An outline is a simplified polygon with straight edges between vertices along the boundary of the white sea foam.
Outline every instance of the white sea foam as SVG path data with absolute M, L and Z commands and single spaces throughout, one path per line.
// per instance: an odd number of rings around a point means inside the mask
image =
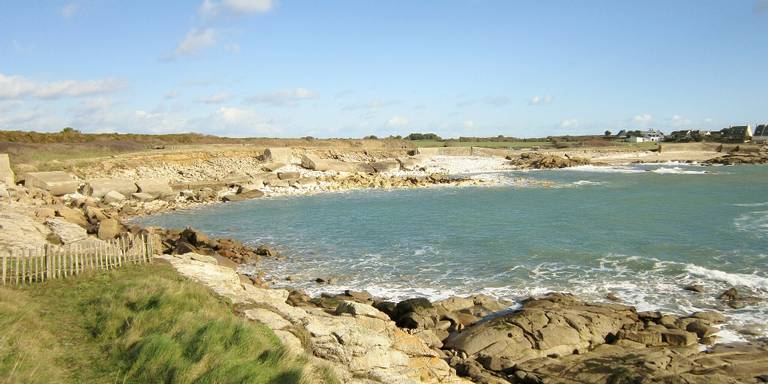
M 581 180 L 574 182 L 571 184 L 578 186 L 597 185 L 601 185 L 605 184 L 603 182 L 599 182 L 587 180 Z
M 706 278 L 724 282 L 733 285 L 741 285 L 757 289 L 768 290 L 768 278 L 752 274 L 732 273 L 705 268 L 694 264 L 687 264 L 686 269 L 689 273 Z
M 574 171 L 601 173 L 642 173 L 646 172 L 645 170 L 626 166 L 605 166 L 586 165 L 571 167 L 562 169 L 565 170 Z
M 740 203 L 734 204 L 734 206 L 745 207 L 757 207 L 768 206 L 768 202 L 764 202 L 760 203 Z
M 691 170 L 686 170 L 679 167 L 675 167 L 669 168 L 662 167 L 651 171 L 651 172 L 659 174 L 679 174 L 694 175 L 707 174 L 708 172 L 703 170 L 699 171 Z
M 754 234 L 763 235 L 768 234 L 768 211 L 756 211 L 743 214 L 734 219 L 734 225 L 737 230 Z

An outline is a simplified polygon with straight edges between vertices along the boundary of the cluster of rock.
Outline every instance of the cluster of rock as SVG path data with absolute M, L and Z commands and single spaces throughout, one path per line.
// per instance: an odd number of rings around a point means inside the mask
M 713 344 L 718 326 L 726 320 L 717 312 L 700 312 L 681 317 L 655 312 L 637 312 L 632 306 L 586 303 L 571 295 L 554 293 L 523 301 L 519 308 L 509 310 L 511 303 L 480 295 L 465 298 L 455 297 L 434 302 L 419 298 L 405 300 L 398 303 L 378 300 L 365 292 L 346 291 L 338 295 L 326 294 L 312 299 L 300 291 L 258 289 L 229 269 L 193 254 L 165 258 L 183 274 L 198 280 L 237 303 L 244 317 L 263 323 L 273 329 L 285 344 L 332 363 L 344 382 L 462 382 L 462 377 L 477 383 L 637 383 L 642 382 L 727 383 L 764 382 L 768 374 L 768 346 L 763 344 L 715 346 L 703 351 L 700 345 Z
M 554 169 L 571 167 L 591 164 L 590 160 L 586 158 L 576 157 L 572 157 L 567 154 L 563 157 L 555 155 L 535 152 L 525 152 L 518 155 L 508 155 L 506 160 L 510 160 L 509 164 L 515 167 L 523 169 Z
M 318 360 L 310 360 L 311 364 L 326 365 L 330 364 L 341 381 L 345 383 L 470 383 L 456 374 L 438 352 L 431 348 L 419 337 L 398 327 L 387 315 L 370 305 L 343 299 L 331 310 L 310 305 L 296 306 L 289 304 L 289 292 L 285 290 L 260 288 L 242 280 L 233 269 L 218 264 L 215 259 L 207 256 L 190 253 L 176 256 L 166 255 L 161 257 L 183 275 L 196 280 L 233 302 L 242 316 L 269 326 L 286 346 L 296 353 L 306 353 Z
M 245 264 L 257 262 L 263 257 L 277 258 L 281 257 L 278 251 L 267 245 L 261 245 L 255 248 L 246 245 L 232 238 L 211 238 L 202 232 L 189 228 L 182 230 L 152 228 L 153 232 L 159 235 L 159 240 L 161 244 L 156 249 L 162 250 L 163 254 L 181 254 L 192 253 L 210 256 L 219 256 L 230 260 L 236 264 Z
M 731 165 L 754 164 L 768 164 L 768 147 L 759 152 L 747 153 L 737 152 L 733 152 L 720 157 L 716 157 L 703 162 L 706 164 Z

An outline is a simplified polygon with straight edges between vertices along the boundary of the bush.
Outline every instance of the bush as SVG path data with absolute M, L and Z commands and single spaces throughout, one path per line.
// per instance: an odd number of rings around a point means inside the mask
M 433 133 L 412 133 L 405 137 L 406 140 L 442 140 L 441 137 Z

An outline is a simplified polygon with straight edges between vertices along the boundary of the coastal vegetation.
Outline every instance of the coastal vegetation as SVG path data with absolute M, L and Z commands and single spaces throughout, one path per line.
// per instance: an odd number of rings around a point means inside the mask
M 306 361 L 287 352 L 270 329 L 260 324 L 246 321 L 237 316 L 228 302 L 216 296 L 206 288 L 179 276 L 168 266 L 155 264 L 131 267 L 89 277 L 50 282 L 40 286 L 21 289 L 0 288 L 0 326 L 4 331 L 0 340 L 0 377 L 3 383 L 145 383 L 149 382 L 182 383 L 294 383 L 303 381 Z

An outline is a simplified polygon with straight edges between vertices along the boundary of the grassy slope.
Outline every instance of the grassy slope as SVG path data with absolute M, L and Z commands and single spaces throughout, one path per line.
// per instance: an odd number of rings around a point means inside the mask
M 303 381 L 303 368 L 306 362 L 286 354 L 273 333 L 264 326 L 243 320 L 234 315 L 230 305 L 212 294 L 205 288 L 180 277 L 169 267 L 160 265 L 130 267 L 121 270 L 73 279 L 51 282 L 43 286 L 18 290 L 0 288 L 0 383 L 293 383 Z

